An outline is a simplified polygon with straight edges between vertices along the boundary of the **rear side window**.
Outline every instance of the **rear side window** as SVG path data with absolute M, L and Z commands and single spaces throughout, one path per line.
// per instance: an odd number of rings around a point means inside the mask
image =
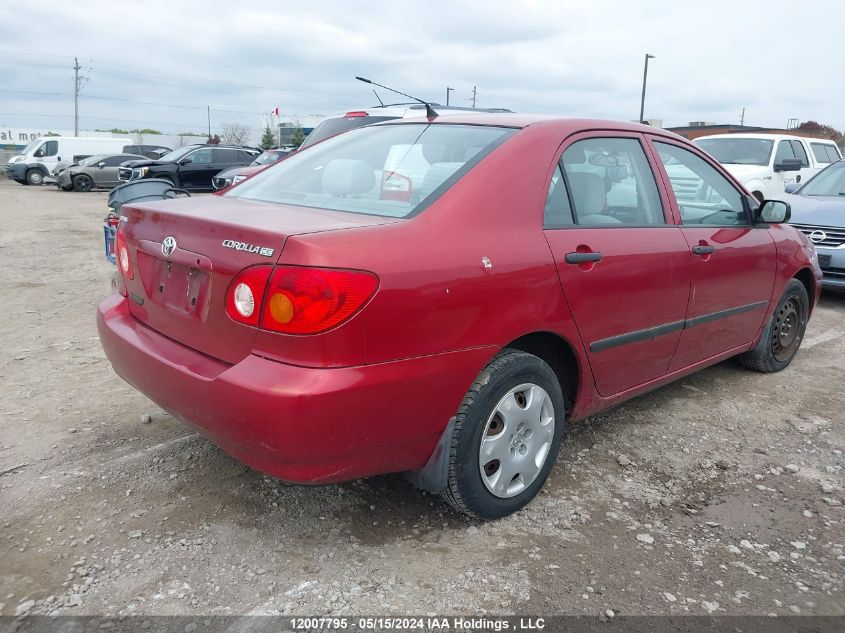
M 512 135 L 515 130 L 501 127 L 444 124 L 411 123 L 360 128 L 329 139 L 305 152 L 296 152 L 273 168 L 264 171 L 243 182 L 225 196 L 300 206 L 392 217 L 406 217 L 421 210 L 440 195 L 499 144 Z
M 544 228 L 558 228 L 573 225 L 573 217 L 569 199 L 560 165 L 557 165 L 553 173 L 547 194 L 544 210 Z
M 665 224 L 665 219 L 655 179 L 640 142 L 636 139 L 616 138 L 591 138 L 575 142 L 564 151 L 561 161 L 569 189 L 576 223 L 580 225 L 654 225 Z
M 300 147 L 300 149 L 304 149 L 319 142 L 347 131 L 375 123 L 391 120 L 395 120 L 398 117 L 386 116 L 359 116 L 355 117 L 339 117 L 323 120 L 309 135 Z
M 795 140 L 791 141 L 795 157 L 801 159 L 803 167 L 809 167 L 809 160 L 803 145 L 800 141 Z
M 835 146 L 824 143 L 810 143 L 811 149 L 818 163 L 829 163 L 834 162 L 840 159 L 839 152 Z

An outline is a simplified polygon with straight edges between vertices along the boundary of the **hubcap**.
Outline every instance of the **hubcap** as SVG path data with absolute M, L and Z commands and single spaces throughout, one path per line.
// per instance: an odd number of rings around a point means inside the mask
M 775 315 L 775 321 L 772 330 L 772 351 L 775 359 L 782 362 L 789 359 L 795 352 L 800 344 L 805 325 L 802 319 L 803 312 L 798 299 L 794 296 L 784 304 Z
M 487 489 L 494 495 L 501 498 L 508 498 L 518 495 L 535 481 L 544 465 L 551 447 L 555 428 L 554 408 L 548 393 L 540 386 L 529 382 L 513 388 L 500 399 L 487 421 L 482 438 L 479 453 L 479 466 L 482 479 Z

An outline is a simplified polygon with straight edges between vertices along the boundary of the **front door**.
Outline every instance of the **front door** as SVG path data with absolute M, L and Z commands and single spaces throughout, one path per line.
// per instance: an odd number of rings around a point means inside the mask
M 674 194 L 673 202 L 682 222 L 681 231 L 688 245 L 692 278 L 692 291 L 683 334 L 670 370 L 679 369 L 754 341 L 760 332 L 768 307 L 774 285 L 776 260 L 774 242 L 765 226 L 754 226 L 751 221 L 749 201 L 718 169 L 701 155 L 665 139 L 652 138 L 653 146 L 665 169 L 664 175 Z M 698 184 L 690 194 L 689 177 L 694 177 Z M 683 182 L 679 180 L 678 174 L 684 174 Z
M 564 150 L 551 178 L 545 213 L 545 234 L 555 259 L 562 288 L 585 347 L 598 392 L 604 396 L 614 395 L 665 375 L 681 335 L 690 287 L 688 248 L 679 228 L 673 223 L 660 194 L 640 135 L 618 135 L 604 133 L 600 136 L 577 136 Z
M 190 159 L 190 163 L 180 164 L 179 169 L 179 173 L 182 187 L 192 190 L 201 189 L 211 189 L 211 179 L 213 174 L 212 149 L 208 147 L 204 147 L 194 151 L 181 160 Z

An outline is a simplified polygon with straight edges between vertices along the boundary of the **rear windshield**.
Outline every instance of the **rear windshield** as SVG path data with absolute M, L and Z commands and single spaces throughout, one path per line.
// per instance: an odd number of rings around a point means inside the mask
M 481 126 L 419 123 L 415 124 L 391 124 L 362 128 L 337 136 L 305 152 L 297 152 L 275 167 L 255 175 L 227 193 L 228 197 L 390 217 L 406 217 L 421 209 L 435 199 L 494 148 L 516 131 L 508 128 Z
M 768 165 L 774 143 L 773 140 L 745 138 L 720 138 L 706 139 L 700 138 L 694 140 L 693 143 L 713 156 L 719 163 L 724 164 Z
M 390 120 L 394 120 L 398 117 L 390 116 L 359 116 L 357 117 L 343 117 L 326 119 L 322 122 L 313 130 L 302 144 L 300 149 L 304 149 L 326 139 L 344 132 L 371 124 Z

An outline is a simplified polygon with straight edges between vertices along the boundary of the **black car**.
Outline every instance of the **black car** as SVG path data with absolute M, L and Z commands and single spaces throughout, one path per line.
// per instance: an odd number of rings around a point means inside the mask
M 161 178 L 171 181 L 175 187 L 191 191 L 213 191 L 212 179 L 215 174 L 230 167 L 248 165 L 261 153 L 257 149 L 245 146 L 217 145 L 191 145 L 171 151 L 157 160 L 139 160 L 126 162 L 119 169 L 118 176 L 121 181 L 137 180 L 143 178 Z

